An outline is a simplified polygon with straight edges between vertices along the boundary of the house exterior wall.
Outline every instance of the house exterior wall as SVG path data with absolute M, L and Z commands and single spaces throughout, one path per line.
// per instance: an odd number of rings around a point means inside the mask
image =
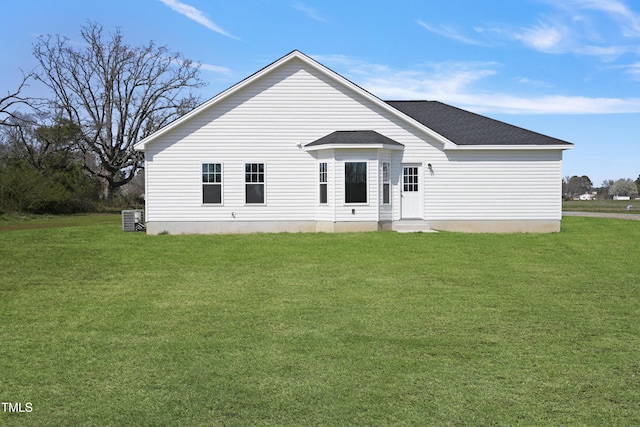
M 300 60 L 292 59 L 157 137 L 146 148 L 146 217 L 148 233 L 237 233 L 263 231 L 359 231 L 391 228 L 390 223 L 401 219 L 402 163 L 420 164 L 421 169 L 424 219 L 435 229 L 458 231 L 559 231 L 561 216 L 561 150 L 449 150 L 422 130 Z M 335 148 L 310 152 L 301 147 L 337 130 L 373 130 L 402 144 L 403 150 Z M 368 203 L 344 204 L 344 163 L 348 161 L 367 161 Z M 244 163 L 265 163 L 265 204 L 245 204 Z M 202 204 L 202 163 L 221 163 L 223 168 L 221 205 Z M 382 205 L 382 161 L 391 165 L 391 205 Z M 328 167 L 328 204 L 319 204 L 319 162 L 326 162 Z
M 432 227 L 456 231 L 559 231 L 562 212 L 561 187 L 562 172 L 561 167 L 562 154 L 560 150 L 505 151 L 460 151 L 448 152 L 448 160 L 443 163 L 432 163 L 433 173 L 425 173 L 425 215 Z
M 299 147 L 337 130 L 371 129 L 416 148 L 407 150 L 409 155 L 422 156 L 426 153 L 443 158 L 443 154 L 427 136 L 362 97 L 356 96 L 341 85 L 298 60 L 293 60 L 167 132 L 161 135 L 146 148 L 147 210 L 148 232 L 187 232 L 188 227 L 176 225 L 184 222 L 196 224 L 201 231 L 207 222 L 235 223 L 240 222 L 316 221 L 362 223 L 367 230 L 380 221 L 378 172 L 379 166 L 379 150 L 338 150 L 323 154 L 329 168 L 329 204 L 321 207 L 318 202 L 318 164 L 321 158 Z M 344 205 L 344 161 L 365 159 L 368 163 L 369 198 L 367 204 L 351 206 Z M 266 168 L 266 203 L 262 205 L 246 205 L 244 197 L 244 166 L 246 162 L 264 163 Z M 201 163 L 223 163 L 223 205 L 203 205 L 202 200 Z M 399 200 L 395 188 L 392 207 Z

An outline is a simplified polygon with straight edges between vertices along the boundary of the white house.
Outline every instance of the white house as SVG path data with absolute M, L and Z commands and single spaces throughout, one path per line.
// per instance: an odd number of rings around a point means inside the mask
M 387 229 L 442 230 L 474 232 L 555 232 L 560 230 L 561 212 L 562 152 L 574 145 L 434 101 L 384 101 L 298 51 L 293 51 L 223 92 L 136 144 L 135 149 L 145 152 L 147 233 L 212 233 L 348 231 L 363 231 Z

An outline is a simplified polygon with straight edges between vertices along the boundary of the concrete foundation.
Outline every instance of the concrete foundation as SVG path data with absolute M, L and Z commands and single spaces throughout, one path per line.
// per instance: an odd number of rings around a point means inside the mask
M 429 220 L 429 223 L 432 229 L 446 231 L 472 233 L 550 233 L 559 232 L 561 228 L 561 220 L 510 220 L 488 221 L 459 220 L 437 221 Z
M 388 230 L 401 231 L 403 222 L 380 221 L 382 222 L 369 221 L 331 222 L 317 221 L 275 221 L 253 222 L 232 221 L 224 222 L 176 222 L 152 221 L 147 223 L 147 234 L 153 235 L 162 233 L 175 234 L 228 234 L 302 232 L 366 232 Z M 427 223 L 421 220 L 421 228 L 412 231 L 425 231 L 429 229 L 445 231 L 475 233 L 551 233 L 560 231 L 561 221 L 482 221 L 457 220 L 453 221 L 431 221 Z
M 258 233 L 278 233 L 287 232 L 291 233 L 304 232 L 360 232 L 386 230 L 391 230 L 391 222 L 360 221 L 346 222 L 285 221 L 244 222 L 240 221 L 218 222 L 176 222 L 152 221 L 147 223 L 147 234 L 153 235 L 162 233 L 175 234 L 235 234 Z

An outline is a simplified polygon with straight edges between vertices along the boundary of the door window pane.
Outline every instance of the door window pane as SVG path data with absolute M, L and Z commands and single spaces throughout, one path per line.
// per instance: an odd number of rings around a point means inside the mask
M 408 192 L 418 192 L 418 167 L 403 167 L 403 191 Z

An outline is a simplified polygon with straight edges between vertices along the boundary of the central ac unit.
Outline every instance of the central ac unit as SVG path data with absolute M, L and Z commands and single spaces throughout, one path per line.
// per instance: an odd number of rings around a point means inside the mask
M 122 210 L 122 227 L 123 231 L 143 231 L 146 229 L 144 223 L 144 210 Z

